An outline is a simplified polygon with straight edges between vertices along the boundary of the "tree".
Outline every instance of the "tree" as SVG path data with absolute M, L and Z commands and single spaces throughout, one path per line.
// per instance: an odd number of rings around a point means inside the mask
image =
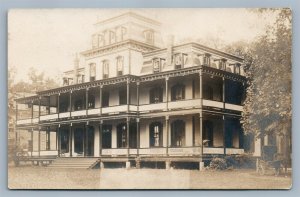
M 245 133 L 254 133 L 257 138 L 261 138 L 267 135 L 284 136 L 287 140 L 290 136 L 291 130 L 291 119 L 292 115 L 291 108 L 291 49 L 292 45 L 291 22 L 291 13 L 290 9 L 261 9 L 257 12 L 272 12 L 277 13 L 277 17 L 276 21 L 272 26 L 268 27 L 268 31 L 255 42 L 252 45 L 248 55 L 252 57 L 251 62 L 251 66 L 246 67 L 246 76 L 248 80 L 248 86 L 246 94 L 246 99 L 244 103 L 244 109 L 242 115 L 242 121 Z M 285 157 L 289 156 L 288 148 L 286 146 Z

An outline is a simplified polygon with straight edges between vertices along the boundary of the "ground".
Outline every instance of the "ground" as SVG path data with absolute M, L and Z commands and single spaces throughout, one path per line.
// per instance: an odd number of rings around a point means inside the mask
M 290 174 L 287 176 L 281 175 L 277 177 L 270 175 L 259 176 L 254 170 L 243 170 L 239 169 L 222 171 L 211 171 L 185 170 L 145 169 L 106 169 L 102 170 L 96 169 L 91 170 L 79 169 L 50 169 L 46 167 L 31 166 L 15 167 L 10 166 L 8 169 L 8 187 L 11 189 L 289 189 L 291 186 L 291 178 Z

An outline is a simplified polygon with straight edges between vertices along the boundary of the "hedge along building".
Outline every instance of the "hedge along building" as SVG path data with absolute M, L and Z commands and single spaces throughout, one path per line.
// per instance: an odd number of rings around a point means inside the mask
M 260 142 L 250 142 L 251 146 L 245 147 L 245 139 L 239 119 L 240 119 L 245 92 L 245 79 L 243 69 L 243 59 L 196 43 L 188 43 L 174 46 L 174 36 L 169 36 L 164 48 L 160 31 L 161 23 L 130 12 L 95 24 L 96 31 L 92 36 L 92 48 L 79 54 L 84 58 L 84 66 L 80 67 L 78 56 L 74 62 L 74 70 L 66 72 L 63 81 L 63 87 L 39 92 L 34 96 L 17 99 L 17 116 L 16 127 L 18 131 L 24 130 L 30 132 L 29 148 L 28 153 L 33 157 L 43 157 L 53 155 L 59 157 L 92 157 L 103 166 L 107 163 L 116 162 L 122 163 L 128 167 L 133 164 L 139 167 L 141 163 L 160 162 L 168 168 L 170 164 L 187 163 L 195 163 L 201 169 L 204 165 L 204 161 L 214 155 L 241 154 L 248 150 L 259 156 L 260 152 Z

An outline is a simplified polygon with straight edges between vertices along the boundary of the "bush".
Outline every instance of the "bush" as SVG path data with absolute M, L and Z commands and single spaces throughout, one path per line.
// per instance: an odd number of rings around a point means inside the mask
M 255 161 L 251 155 L 247 154 L 244 154 L 240 155 L 236 155 L 235 158 L 237 165 L 236 167 L 241 168 L 255 168 Z
M 227 164 L 225 159 L 224 158 L 220 158 L 216 157 L 212 159 L 210 163 L 209 168 L 215 170 L 223 170 L 227 169 Z

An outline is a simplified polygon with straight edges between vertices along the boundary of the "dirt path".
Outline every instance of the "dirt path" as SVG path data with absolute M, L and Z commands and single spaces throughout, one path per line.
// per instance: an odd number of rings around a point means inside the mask
M 259 176 L 252 170 L 237 170 L 216 172 L 212 171 L 207 171 L 201 172 L 197 170 L 176 170 L 132 169 L 128 170 L 124 169 L 85 170 L 63 169 L 48 169 L 44 167 L 11 167 L 8 172 L 9 177 L 8 180 L 9 188 L 14 189 L 288 189 L 291 185 L 291 176 L 287 177 L 281 176 L 277 177 L 273 176 Z

